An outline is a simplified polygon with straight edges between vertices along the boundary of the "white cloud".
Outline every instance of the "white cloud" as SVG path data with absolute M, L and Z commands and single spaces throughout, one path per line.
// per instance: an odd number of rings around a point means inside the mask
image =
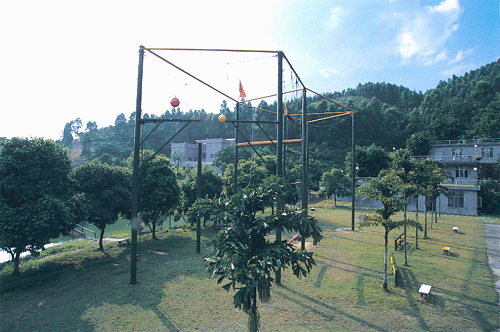
M 444 77 L 450 77 L 453 75 L 459 76 L 464 74 L 466 72 L 475 68 L 477 68 L 477 65 L 473 63 L 469 63 L 469 64 L 460 65 L 441 71 L 441 75 Z
M 327 79 L 338 74 L 338 70 L 334 68 L 331 68 L 327 69 L 319 70 L 320 75 L 324 78 Z
M 458 11 L 460 11 L 460 5 L 458 0 L 445 0 L 440 4 L 436 6 L 427 6 L 429 7 L 431 12 L 446 13 L 454 13 Z
M 342 16 L 344 15 L 345 11 L 340 7 L 336 7 L 331 9 L 331 14 L 325 24 L 324 27 L 326 31 L 330 31 L 336 29 L 340 24 L 342 20 Z
M 401 28 L 396 40 L 398 45 L 397 49 L 402 60 L 403 64 L 414 62 L 421 65 L 428 66 L 447 59 L 445 44 L 459 27 L 458 21 L 462 10 L 458 0 L 445 0 L 436 6 L 428 6 L 424 8 L 420 8 L 416 11 L 400 13 L 393 15 L 401 20 Z
M 458 51 L 457 55 L 452 59 L 450 59 L 449 64 L 454 64 L 462 61 L 466 57 L 473 53 L 474 50 L 472 49 L 468 49 L 470 50 L 462 51 L 463 50 Z

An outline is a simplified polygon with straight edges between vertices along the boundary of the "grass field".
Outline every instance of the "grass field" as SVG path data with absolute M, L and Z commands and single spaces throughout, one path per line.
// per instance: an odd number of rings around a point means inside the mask
M 346 232 L 351 224 L 351 210 L 344 207 L 334 208 L 330 202 L 316 204 L 314 213 L 323 230 L 324 239 L 313 250 L 317 265 L 307 278 L 296 279 L 288 269 L 284 272 L 282 286 L 273 286 L 271 302 L 259 305 L 262 331 L 494 331 L 500 328 L 498 296 L 494 288 L 496 277 L 491 274 L 486 253 L 483 217 L 442 216 L 428 231 L 428 239 L 419 238 L 419 249 L 415 248 L 415 229 L 408 230 L 408 265 L 403 267 L 404 255 L 402 251 L 394 252 L 393 241 L 402 231 L 396 229 L 390 233 L 390 246 L 402 273 L 400 287 L 395 287 L 393 275 L 389 274 L 389 292 L 382 291 L 383 263 L 383 229 L 375 227 Z M 138 263 L 137 285 L 130 285 L 130 247 L 118 247 L 116 243 L 106 243 L 104 253 L 97 251 L 96 241 L 73 241 L 48 249 L 38 258 L 28 260 L 21 264 L 21 275 L 12 277 L 10 263 L 0 264 L 0 331 L 245 331 L 247 315 L 232 306 L 233 292 L 226 293 L 205 271 L 203 256 L 204 244 L 215 234 L 211 228 L 203 231 L 202 254 L 195 254 L 195 231 L 185 226 L 158 233 L 159 240 L 151 240 L 148 235 L 142 237 L 139 249 L 141 259 Z M 433 285 L 430 299 L 422 299 L 417 291 L 422 283 Z M 106 236 L 125 237 L 127 227 L 119 224 L 114 226 Z M 445 255 L 442 250 L 443 245 L 451 246 L 451 254 Z M 370 210 L 361 210 L 355 214 L 370 214 Z M 460 227 L 458 233 L 452 233 L 452 226 Z M 494 218 L 488 218 L 489 222 L 499 222 Z

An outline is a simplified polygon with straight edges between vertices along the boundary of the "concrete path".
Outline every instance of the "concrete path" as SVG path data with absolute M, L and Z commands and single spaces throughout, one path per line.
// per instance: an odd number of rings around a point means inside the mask
M 486 239 L 487 253 L 489 261 L 489 265 L 495 275 L 499 278 L 495 284 L 495 289 L 500 295 L 500 224 L 485 223 L 485 235 Z

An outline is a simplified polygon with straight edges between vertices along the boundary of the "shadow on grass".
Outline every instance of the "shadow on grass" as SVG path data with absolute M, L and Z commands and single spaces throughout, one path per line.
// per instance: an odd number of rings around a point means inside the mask
M 151 331 L 148 324 L 158 326 L 167 331 L 182 331 L 168 314 L 160 311 L 159 306 L 163 298 L 162 285 L 169 281 L 184 275 L 196 278 L 206 278 L 202 255 L 195 253 L 196 243 L 191 237 L 183 234 L 170 236 L 157 240 L 143 240 L 140 244 L 141 261 L 137 265 L 137 285 L 130 285 L 131 266 L 130 261 L 130 247 L 119 247 L 114 243 L 105 245 L 105 252 L 100 252 L 95 249 L 87 249 L 81 252 L 67 253 L 63 258 L 44 262 L 15 276 L 2 276 L 0 280 L 0 300 L 9 303 L 8 307 L 0 308 L 1 315 L 10 318 L 0 321 L 0 330 L 38 331 L 45 330 L 70 330 L 90 331 L 98 329 L 111 332 L 113 323 L 123 326 L 138 324 Z M 120 317 L 119 312 L 132 314 L 127 317 Z M 118 312 L 108 310 L 114 307 Z M 67 323 L 70 316 L 71 323 Z
M 400 284 L 402 288 L 406 289 L 406 298 L 410 306 L 413 315 L 416 317 L 420 327 L 425 330 L 429 330 L 429 327 L 422 316 L 416 301 L 413 296 L 414 292 L 417 292 L 420 286 L 420 284 L 413 273 L 410 269 L 404 267 L 400 267 L 399 269 L 401 273 Z M 432 296 L 434 297 L 434 293 Z
M 298 305 L 312 312 L 317 315 L 322 317 L 327 320 L 331 320 L 333 314 L 341 315 L 347 318 L 357 322 L 362 325 L 378 331 L 388 331 L 388 330 L 376 325 L 371 322 L 365 320 L 334 307 L 309 296 L 294 290 L 285 286 L 281 286 L 274 291 L 285 299 Z M 285 290 L 294 295 L 303 299 L 304 300 L 297 300 L 287 295 L 279 289 Z M 326 309 L 326 313 L 313 307 L 316 305 Z
M 376 270 L 368 268 L 363 267 L 359 265 L 355 265 L 347 262 L 332 259 L 315 253 L 314 257 L 316 257 L 320 258 L 325 261 L 329 261 L 339 265 L 335 265 L 324 262 L 322 263 L 324 267 L 325 266 L 330 267 L 334 269 L 338 269 L 347 272 L 358 273 L 362 272 L 365 275 L 369 275 L 375 277 L 381 278 L 383 273 L 383 272 Z M 340 265 L 345 265 L 351 267 L 351 269 L 343 268 L 339 266 L 337 266 Z M 367 271 L 371 273 L 363 272 L 361 271 Z
M 361 305 L 365 305 L 364 290 L 364 276 L 366 276 L 362 274 L 357 276 L 357 285 L 356 289 L 358 298 L 358 304 Z

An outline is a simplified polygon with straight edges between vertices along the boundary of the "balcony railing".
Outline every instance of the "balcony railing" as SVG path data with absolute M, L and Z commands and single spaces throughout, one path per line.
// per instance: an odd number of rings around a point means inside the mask
M 500 142 L 500 138 L 479 138 L 477 139 L 466 139 L 446 140 L 430 141 L 431 146 L 432 145 L 454 145 L 463 144 L 467 145 L 476 144 L 482 144 L 495 143 L 499 144 Z
M 484 162 L 490 160 L 487 158 L 483 158 L 482 156 L 472 155 L 455 155 L 453 156 L 447 155 L 441 156 L 443 155 L 432 155 L 430 156 L 412 156 L 412 158 L 417 159 L 430 159 L 442 162 L 479 162 L 483 161 Z M 494 159 L 490 158 L 493 163 Z

